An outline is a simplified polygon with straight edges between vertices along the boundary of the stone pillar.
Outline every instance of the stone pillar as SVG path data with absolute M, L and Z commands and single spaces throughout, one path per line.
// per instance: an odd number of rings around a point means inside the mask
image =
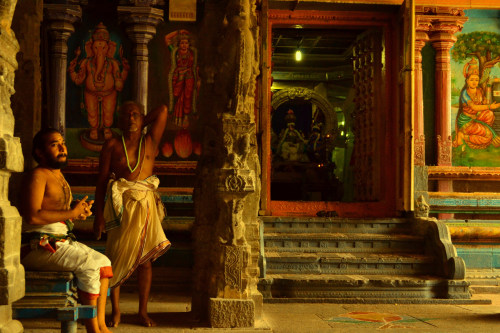
M 204 125 L 203 152 L 198 164 L 197 181 L 194 190 L 196 218 L 192 229 L 194 253 L 192 312 L 199 320 L 206 320 L 210 326 L 220 328 L 233 328 L 254 327 L 262 318 L 262 296 L 257 288 L 259 274 L 260 226 L 258 217 L 260 193 L 260 164 L 257 153 L 257 142 L 255 118 L 255 82 L 259 72 L 258 31 L 254 0 L 240 0 L 231 2 L 214 1 L 206 3 L 201 30 L 205 33 L 199 41 L 200 49 L 199 56 L 203 89 L 199 98 L 200 122 Z
M 74 31 L 74 23 L 81 19 L 82 12 L 80 6 L 76 5 L 56 4 L 44 4 L 44 18 L 47 22 L 47 27 L 50 37 L 50 48 L 49 52 L 50 64 L 50 74 L 48 103 L 49 107 L 48 120 L 47 118 L 48 126 L 58 129 L 65 135 L 66 88 L 67 68 L 67 54 L 68 50 L 67 43 L 68 39 Z
M 14 136 L 14 118 L 11 106 L 10 97 L 15 93 L 14 86 L 15 71 L 18 66 L 16 59 L 16 55 L 19 50 L 19 45 L 11 28 L 11 24 L 17 1 L 2 1 L 0 13 L 0 128 L 0 240 L 0 296 L 0 332 L 22 332 L 23 328 L 20 322 L 12 319 L 12 303 L 24 296 L 25 288 L 24 269 L 20 262 L 21 224 L 21 218 L 16 208 L 10 204 L 8 197 L 9 179 L 12 172 L 22 172 L 24 161 L 21 146 L 20 139 Z
M 467 18 L 460 16 L 442 16 L 438 15 L 433 17 L 433 22 L 430 34 L 430 40 L 436 52 L 435 87 L 435 107 L 436 123 L 437 155 L 437 164 L 441 166 L 452 166 L 452 160 L 451 116 L 451 76 L 450 49 L 458 39 L 453 35 L 462 29 Z M 445 179 L 438 182 L 438 192 L 453 192 L 453 182 Z M 439 219 L 448 219 L 453 217 L 453 214 L 439 214 Z
M 158 9 L 147 6 L 131 7 L 133 6 L 118 6 L 119 19 L 126 25 L 126 31 L 128 36 L 134 43 L 132 64 L 131 66 L 133 73 L 133 99 L 142 104 L 147 112 L 148 90 L 148 67 L 149 63 L 148 56 L 148 43 L 156 33 L 156 26 L 163 18 L 163 10 Z
M 425 166 L 425 146 L 424 123 L 423 87 L 422 74 L 422 56 L 421 52 L 426 43 L 429 39 L 428 34 L 427 34 L 432 24 L 430 19 L 422 15 L 417 15 L 416 20 L 415 60 L 415 92 L 414 133 L 415 137 L 414 144 L 414 162 L 415 166 Z

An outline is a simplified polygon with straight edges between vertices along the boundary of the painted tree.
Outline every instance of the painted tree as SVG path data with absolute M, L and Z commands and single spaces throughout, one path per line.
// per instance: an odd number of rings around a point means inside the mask
M 467 62 L 474 57 L 478 62 L 479 66 L 480 84 L 483 89 L 485 89 L 489 78 L 490 71 L 496 64 L 500 62 L 500 34 L 493 32 L 476 31 L 476 32 L 467 33 L 458 35 L 457 40 L 452 49 L 451 52 L 452 59 L 460 63 Z

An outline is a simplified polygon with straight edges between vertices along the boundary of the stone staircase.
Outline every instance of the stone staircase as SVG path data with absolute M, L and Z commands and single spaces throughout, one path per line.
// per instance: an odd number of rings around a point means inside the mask
M 456 251 L 450 240 L 448 230 L 444 224 L 434 219 L 424 218 L 350 219 L 344 218 L 296 217 L 261 217 L 263 224 L 263 247 L 261 279 L 258 286 L 267 302 L 303 301 L 338 302 L 380 302 L 413 303 L 434 301 L 440 299 L 470 299 L 469 283 L 464 280 L 465 268 L 463 260 L 456 255 Z

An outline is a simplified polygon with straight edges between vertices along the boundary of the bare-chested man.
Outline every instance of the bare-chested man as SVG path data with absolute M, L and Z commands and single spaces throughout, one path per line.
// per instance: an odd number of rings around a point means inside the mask
M 97 317 L 85 321 L 87 332 L 110 332 L 105 323 L 105 308 L 109 278 L 113 276 L 110 260 L 102 254 L 76 241 L 71 231 L 73 224 L 72 219 L 85 219 L 91 215 L 91 208 L 94 201 L 87 201 L 87 195 L 71 209 L 72 196 L 70 188 L 63 175 L 60 168 L 67 164 L 67 150 L 64 139 L 58 130 L 49 128 L 40 130 L 35 136 L 33 142 L 33 157 L 40 164 L 28 174 L 26 187 L 28 192 L 28 198 L 24 201 L 22 209 L 23 217 L 22 263 L 27 269 L 43 271 L 73 271 L 78 281 L 78 292 L 82 303 L 88 305 L 97 305 Z
M 113 263 L 114 276 L 110 281 L 111 289 L 112 317 L 107 326 L 117 327 L 121 319 L 119 304 L 120 286 L 137 268 L 138 271 L 139 295 L 139 320 L 143 326 L 156 326 L 155 322 L 148 316 L 147 305 L 152 279 L 152 267 L 151 262 L 167 251 L 170 246 L 161 225 L 164 215 L 164 208 L 157 191 L 159 180 L 153 173 L 154 160 L 159 151 L 159 146 L 167 121 L 167 108 L 162 106 L 145 115 L 143 107 L 136 102 L 125 102 L 120 109 L 120 125 L 123 135 L 119 138 L 112 138 L 106 141 L 100 154 L 99 175 L 96 191 L 96 218 L 94 224 L 94 230 L 98 239 L 103 231 L 107 232 L 106 253 Z M 144 136 L 143 128 L 151 123 L 149 131 Z M 107 192 L 106 203 L 104 200 Z

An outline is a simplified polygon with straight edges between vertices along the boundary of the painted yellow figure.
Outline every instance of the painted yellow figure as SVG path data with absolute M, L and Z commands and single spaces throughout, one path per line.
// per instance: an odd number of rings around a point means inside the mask
M 110 40 L 109 32 L 103 24 L 99 23 L 94 31 L 90 40 L 86 42 L 85 47 L 87 57 L 82 60 L 78 63 L 78 59 L 81 53 L 79 46 L 75 52 L 75 57 L 70 63 L 68 70 L 71 79 L 75 84 L 80 85 L 84 84 L 84 97 L 85 107 L 87 111 L 87 118 L 91 128 L 89 137 L 93 140 L 97 140 L 99 134 L 98 129 L 103 129 L 104 138 L 107 139 L 111 137 L 112 133 L 110 129 L 113 123 L 113 119 L 117 98 L 117 93 L 122 90 L 130 68 L 128 61 L 123 56 L 123 50 L 121 46 L 119 52 L 122 68 L 120 71 L 120 62 L 114 58 L 116 47 L 116 43 Z

